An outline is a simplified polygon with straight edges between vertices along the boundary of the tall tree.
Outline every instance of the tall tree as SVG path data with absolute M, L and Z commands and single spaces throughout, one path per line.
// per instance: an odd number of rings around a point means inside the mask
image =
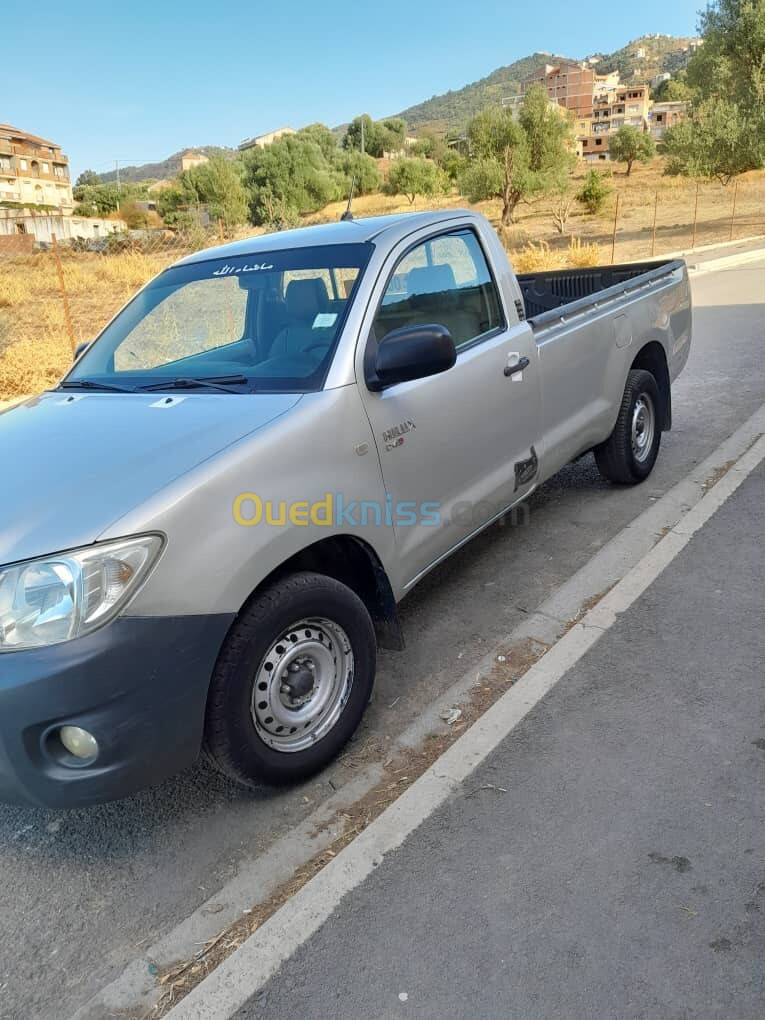
M 346 130 L 342 144 L 345 149 L 358 151 L 373 155 L 382 155 L 382 146 L 377 126 L 369 114 L 363 114 L 353 119 Z
M 519 113 L 519 123 L 525 132 L 529 146 L 529 166 L 533 172 L 555 177 L 557 182 L 566 171 L 572 169 L 575 162 L 573 123 L 561 107 L 550 102 L 547 92 L 541 85 L 535 84 L 528 89 Z
M 244 183 L 249 193 L 250 211 L 253 224 L 271 223 L 273 210 L 278 210 L 280 222 L 288 215 L 292 220 L 298 214 L 315 211 L 341 195 L 338 180 L 317 142 L 299 134 L 284 136 L 266 147 L 248 150 L 244 159 Z
M 700 27 L 705 43 L 689 62 L 688 79 L 698 87 L 703 97 L 717 96 L 731 99 L 744 108 L 752 109 L 765 107 L 765 0 L 714 0 L 700 15 Z
M 762 140 L 753 135 L 749 118 L 736 103 L 725 99 L 709 98 L 696 109 L 692 120 L 685 121 L 668 130 L 662 141 L 662 151 L 668 157 L 666 173 L 674 175 L 716 179 L 726 186 L 736 175 L 762 164 Z
M 562 186 L 575 158 L 572 149 L 573 131 L 564 113 L 554 108 L 541 88 L 534 87 L 527 93 L 517 121 L 507 107 L 491 106 L 474 116 L 468 127 L 469 160 L 460 177 L 461 191 L 472 201 L 495 197 L 502 199 L 502 224 L 509 225 L 520 202 Z
M 672 128 L 664 136 L 662 148 L 669 156 L 667 173 L 714 177 L 726 183 L 738 173 L 765 165 L 765 0 L 714 0 L 700 16 L 700 26 L 705 43 L 692 57 L 687 70 L 687 82 L 702 98 L 694 106 L 691 119 Z
M 247 196 L 242 179 L 243 166 L 240 160 L 231 160 L 219 155 L 212 155 L 205 163 L 199 164 L 182 173 L 180 177 L 181 188 L 189 197 L 189 204 L 206 206 L 211 217 L 215 219 L 220 218 L 227 227 L 247 222 L 248 212 Z

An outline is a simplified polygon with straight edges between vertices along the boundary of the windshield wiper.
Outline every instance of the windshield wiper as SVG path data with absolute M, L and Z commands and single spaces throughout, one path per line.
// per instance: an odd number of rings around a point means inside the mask
M 249 384 L 249 380 L 246 376 L 239 374 L 206 377 L 196 377 L 168 379 L 164 381 L 138 387 L 143 391 L 151 391 L 165 389 L 178 389 L 209 388 L 223 392 L 234 393 L 239 392 L 230 386 Z
M 132 388 L 119 386 L 88 379 L 64 380 L 59 385 L 58 389 L 74 389 L 78 388 L 105 391 L 122 392 L 137 392 Z

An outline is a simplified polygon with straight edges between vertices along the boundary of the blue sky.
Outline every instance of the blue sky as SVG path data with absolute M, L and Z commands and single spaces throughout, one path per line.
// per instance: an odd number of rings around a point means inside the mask
M 503 3 L 469 0 L 388 0 L 384 4 L 342 0 L 222 2 L 135 0 L 129 4 L 90 4 L 37 1 L 32 18 L 27 4 L 7 3 L 2 16 L 2 36 L 14 44 L 3 47 L 4 88 L 0 94 L 0 120 L 59 142 L 69 155 L 74 175 L 89 167 L 103 172 L 120 162 L 159 161 L 182 147 L 211 144 L 235 146 L 242 139 L 286 124 L 297 128 L 318 119 L 333 126 L 365 111 L 378 118 L 472 81 L 537 49 L 579 57 L 598 50 L 610 51 L 645 33 L 694 34 L 700 0 L 643 0 L 639 3 L 606 3 L 602 0 L 507 0 Z

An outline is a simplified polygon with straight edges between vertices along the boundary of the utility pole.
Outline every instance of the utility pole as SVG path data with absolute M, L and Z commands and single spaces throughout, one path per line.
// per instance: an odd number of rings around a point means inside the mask
M 362 114 L 361 121 L 361 153 L 364 154 L 365 152 L 364 125 L 364 120 Z
M 120 181 L 119 160 L 115 160 L 116 175 L 117 195 L 117 212 L 120 208 L 120 189 L 121 191 Z

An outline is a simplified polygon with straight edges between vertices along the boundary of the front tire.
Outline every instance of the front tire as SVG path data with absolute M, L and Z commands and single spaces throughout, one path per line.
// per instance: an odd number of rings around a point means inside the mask
M 371 694 L 375 675 L 376 643 L 372 621 L 362 600 L 347 586 L 325 575 L 305 572 L 290 575 L 256 595 L 239 615 L 226 640 L 215 669 L 208 698 L 204 746 L 205 755 L 223 773 L 244 786 L 279 785 L 300 781 L 319 771 L 333 759 L 357 729 Z
M 659 420 L 659 410 L 661 406 L 661 396 L 654 376 L 646 370 L 630 370 L 616 423 L 609 438 L 594 449 L 595 460 L 601 475 L 610 481 L 618 484 L 633 485 L 641 482 L 650 475 L 657 458 L 661 439 Z

